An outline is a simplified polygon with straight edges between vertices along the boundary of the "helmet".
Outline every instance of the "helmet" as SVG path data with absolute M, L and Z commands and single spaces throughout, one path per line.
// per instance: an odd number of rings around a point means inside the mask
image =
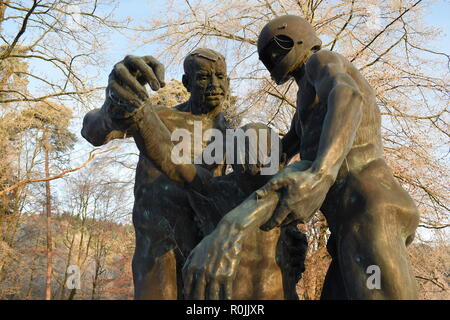
M 311 53 L 320 50 L 321 45 L 321 41 L 316 35 L 310 23 L 301 17 L 293 15 L 285 15 L 271 20 L 262 30 L 259 35 L 257 45 L 259 58 L 263 63 L 271 74 L 272 78 L 277 84 L 281 84 L 287 81 L 292 76 L 292 72 L 304 63 Z

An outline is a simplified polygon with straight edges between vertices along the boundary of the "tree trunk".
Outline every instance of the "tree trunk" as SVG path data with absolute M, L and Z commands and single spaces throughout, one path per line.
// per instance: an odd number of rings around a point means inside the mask
M 38 235 L 36 238 L 36 242 L 33 253 L 34 257 L 33 257 L 30 275 L 27 292 L 24 298 L 28 300 L 33 298 L 32 296 L 33 282 L 35 278 L 36 266 L 36 261 L 38 260 L 39 256 L 37 253 L 37 252 L 39 245 L 39 241 L 40 237 Z
M 75 233 L 74 233 L 70 241 L 70 247 L 68 248 L 68 252 L 67 257 L 65 270 L 63 282 L 61 285 L 60 290 L 60 300 L 64 300 L 65 289 L 67 278 L 67 271 L 69 267 L 71 262 L 72 254 L 73 249 L 75 240 Z M 66 235 L 67 240 L 68 238 L 70 224 L 69 224 L 67 228 Z
M 46 187 L 46 199 L 45 206 L 47 226 L 47 269 L 46 276 L 47 274 L 46 283 L 46 289 L 45 300 L 51 300 L 52 298 L 51 284 L 52 276 L 52 260 L 53 256 L 52 243 L 51 220 L 51 196 L 50 181 L 46 181 L 45 185 Z M 50 176 L 49 171 L 49 150 L 50 148 L 47 135 L 45 132 L 44 137 L 45 164 L 45 177 L 47 178 Z

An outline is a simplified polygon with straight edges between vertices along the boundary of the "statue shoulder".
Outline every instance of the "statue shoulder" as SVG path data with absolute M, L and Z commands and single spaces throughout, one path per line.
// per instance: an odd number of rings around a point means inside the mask
M 311 75 L 330 65 L 336 65 L 343 68 L 348 60 L 343 56 L 338 53 L 327 50 L 320 50 L 313 54 L 308 60 L 305 66 L 307 74 Z
M 347 58 L 338 53 L 326 50 L 320 50 L 312 55 L 308 60 L 305 66 L 305 73 L 309 83 L 317 85 L 328 83 L 334 79 L 340 79 L 345 78 L 346 82 L 354 84 L 353 78 L 357 70 Z
M 314 61 L 318 62 L 322 64 L 337 63 L 344 63 L 349 60 L 342 55 L 336 52 L 323 49 L 314 53 L 310 58 L 308 62 L 310 61 Z

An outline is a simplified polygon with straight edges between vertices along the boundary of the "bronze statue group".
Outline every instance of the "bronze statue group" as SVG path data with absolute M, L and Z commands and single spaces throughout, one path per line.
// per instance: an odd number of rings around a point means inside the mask
M 322 290 L 321 299 L 415 299 L 417 295 L 414 277 L 411 272 L 406 248 L 413 239 L 420 215 L 413 200 L 394 178 L 390 169 L 383 159 L 380 114 L 373 89 L 356 68 L 344 57 L 337 53 L 321 49 L 321 42 L 310 24 L 301 17 L 289 15 L 273 19 L 261 30 L 257 44 L 259 57 L 278 86 L 293 78 L 298 86 L 297 107 L 289 132 L 280 140 L 280 147 L 269 151 L 279 159 L 279 172 L 273 175 L 261 174 L 266 163 L 249 163 L 250 145 L 245 147 L 245 161 L 228 163 L 225 158 L 217 163 L 178 163 L 173 161 L 171 133 L 182 128 L 193 133 L 193 122 L 200 121 L 204 130 L 216 129 L 224 133 L 230 126 L 222 111 L 229 92 L 225 58 L 211 49 L 195 49 L 185 57 L 182 82 L 190 94 L 189 100 L 173 108 L 151 106 L 145 84 L 156 91 L 164 85 L 164 66 L 152 57 L 129 56 L 115 65 L 109 77 L 105 102 L 101 108 L 89 112 L 84 118 L 82 135 L 96 147 L 118 137 L 133 137 L 140 151 L 135 180 L 133 216 L 136 244 L 132 267 L 136 299 L 298 299 L 295 289 L 303 271 L 307 247 L 306 237 L 296 229 L 299 223 L 305 223 L 319 210 L 325 215 L 330 231 L 327 249 L 332 258 Z M 245 132 L 259 132 L 258 139 L 272 138 L 278 134 L 264 124 L 250 123 L 241 128 Z M 380 286 L 367 286 L 368 270 L 374 266 L 380 271 Z M 290 161 L 297 153 L 301 161 Z M 201 148 L 206 149 L 210 141 L 206 141 Z

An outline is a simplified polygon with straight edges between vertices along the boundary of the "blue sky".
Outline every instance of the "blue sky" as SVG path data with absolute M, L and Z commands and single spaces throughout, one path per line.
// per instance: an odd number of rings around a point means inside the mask
M 126 54 L 141 55 L 154 55 L 158 50 L 158 45 L 148 45 L 137 47 L 125 36 L 115 31 L 111 36 L 112 40 L 112 46 L 107 50 L 105 58 L 108 64 L 111 68 L 107 67 L 103 69 L 96 68 L 95 73 L 99 73 L 97 85 L 101 86 L 106 85 L 106 80 L 112 66 L 123 58 Z M 450 18 L 450 0 L 439 0 L 432 3 L 426 12 L 425 19 L 427 24 L 438 28 L 442 30 L 437 39 L 431 42 L 431 49 L 442 52 L 450 53 Z M 165 0 L 128 0 L 126 1 L 120 1 L 116 13 L 117 18 L 122 19 L 129 17 L 135 23 L 142 23 L 153 16 L 158 16 L 159 13 L 166 8 Z M 52 77 L 52 71 L 47 69 L 47 65 L 39 61 L 35 61 L 34 68 L 39 69 L 44 68 L 49 77 Z M 181 68 L 174 68 L 169 67 L 168 73 L 170 73 L 170 77 L 181 78 Z M 37 91 L 32 81 L 30 87 L 31 91 Z M 185 2 L 180 0 L 180 6 L 186 6 Z M 128 35 L 132 36 L 132 31 L 128 31 Z
M 434 40 L 433 43 L 441 52 L 449 53 L 450 51 L 450 0 L 442 0 L 433 4 L 430 9 L 428 14 L 426 15 L 425 19 L 427 23 L 442 30 L 441 34 L 439 35 L 438 39 Z
M 442 30 L 441 34 L 432 43 L 433 49 L 441 52 L 450 53 L 450 0 L 439 0 L 433 2 L 426 11 L 425 19 L 426 23 Z M 144 21 L 153 15 L 158 15 L 158 12 L 165 8 L 165 0 L 128 0 L 121 2 L 117 11 L 121 17 L 130 17 L 137 21 Z M 116 43 L 110 54 L 112 61 L 117 61 L 127 54 L 144 55 L 149 55 L 153 54 L 157 51 L 157 47 L 149 45 L 138 48 L 133 47 L 125 37 L 118 35 L 116 38 Z M 185 2 L 181 0 L 179 5 L 186 6 Z

